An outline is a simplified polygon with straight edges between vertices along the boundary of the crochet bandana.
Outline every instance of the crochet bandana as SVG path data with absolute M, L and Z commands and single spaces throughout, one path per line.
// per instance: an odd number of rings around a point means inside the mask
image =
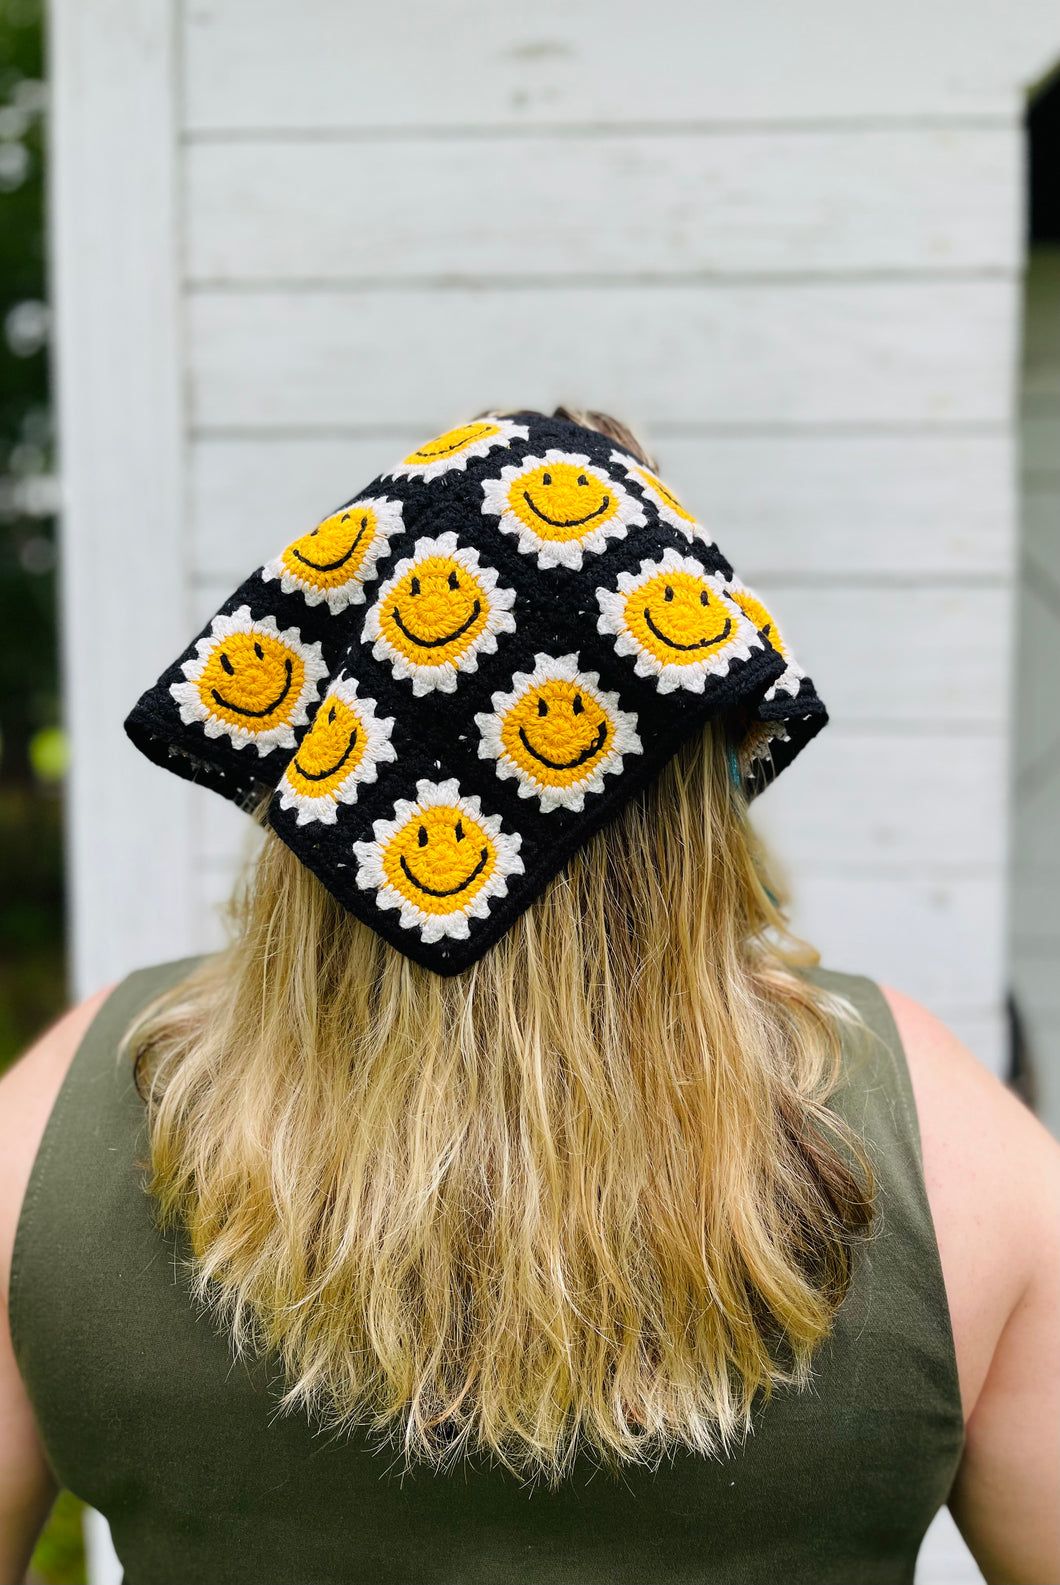
M 429 441 L 248 577 L 188 649 L 139 700 L 125 724 L 132 741 L 154 761 L 249 808 L 270 793 L 270 826 L 344 906 L 409 957 L 444 976 L 467 968 L 497 940 L 583 843 L 656 775 L 685 739 L 724 713 L 733 747 L 733 773 L 751 796 L 769 782 L 828 720 L 824 706 L 783 643 L 772 615 L 734 572 L 706 530 L 647 466 L 607 437 L 567 420 L 520 413 L 486 416 Z

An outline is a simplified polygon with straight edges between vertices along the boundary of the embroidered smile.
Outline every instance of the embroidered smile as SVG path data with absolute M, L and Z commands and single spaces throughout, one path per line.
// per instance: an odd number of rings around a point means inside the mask
M 531 756 L 550 769 L 558 771 L 563 771 L 578 767 L 594 757 L 602 748 L 607 736 L 607 723 L 602 721 L 592 742 L 575 758 L 566 762 L 556 762 L 539 753 L 531 744 L 524 729 L 520 727 L 518 736 L 523 745 Z
M 339 558 L 327 563 L 317 563 L 305 556 L 297 549 L 293 549 L 293 555 L 301 562 L 313 570 L 319 572 L 329 572 L 339 569 L 351 558 L 367 529 L 368 523 L 368 517 L 363 517 L 361 523 L 360 529 L 347 551 Z M 347 520 L 348 515 L 342 521 Z
M 262 709 L 250 709 L 230 702 L 216 689 L 211 690 L 215 702 L 234 713 L 250 718 L 265 718 L 281 707 L 292 687 L 293 670 L 291 658 L 285 658 L 284 663 L 286 678 L 284 687 L 274 701 Z M 221 666 L 231 675 L 234 671 L 226 655 L 222 654 L 220 658 Z
M 405 637 L 418 646 L 426 648 L 442 647 L 451 643 L 460 637 L 471 628 L 481 614 L 481 602 L 476 598 L 471 612 L 465 621 L 449 634 L 436 638 L 424 638 L 409 630 L 402 620 L 399 609 L 395 604 L 392 613 L 394 623 Z
M 559 528 L 570 528 L 584 525 L 605 512 L 610 506 L 610 495 L 605 495 L 599 507 L 582 517 L 568 520 L 559 520 L 553 519 L 542 512 L 538 509 L 528 491 L 524 491 L 524 499 L 531 510 L 538 518 L 551 526 Z
M 663 633 L 656 625 L 652 619 L 649 609 L 645 607 L 643 611 L 644 620 L 651 632 L 662 642 L 671 648 L 682 651 L 692 651 L 714 646 L 724 641 L 730 634 L 732 625 L 731 619 L 727 617 L 722 631 L 713 638 L 707 638 L 686 644 L 672 639 Z
M 422 448 L 412 455 L 428 461 L 437 459 L 443 456 L 462 449 L 477 439 L 483 438 L 479 435 L 465 435 L 464 437 L 446 446 L 436 446 L 432 448 Z
M 404 856 L 400 857 L 400 866 L 407 879 L 422 892 L 435 898 L 443 898 L 457 895 L 471 885 L 483 870 L 490 859 L 488 848 L 482 848 L 478 862 L 468 876 L 456 886 L 446 889 L 435 889 L 420 881 L 410 868 Z
M 347 747 L 336 763 L 328 769 L 318 772 L 312 772 L 305 769 L 296 757 L 294 761 L 294 767 L 306 781 L 324 781 L 335 775 L 344 765 L 352 753 L 356 745 L 359 733 L 355 727 L 350 733 Z

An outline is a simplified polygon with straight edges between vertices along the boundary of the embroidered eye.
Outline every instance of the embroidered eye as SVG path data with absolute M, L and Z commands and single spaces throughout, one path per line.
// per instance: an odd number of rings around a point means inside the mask
M 588 486 L 588 480 L 584 474 L 581 474 L 576 481 L 579 486 Z
M 552 483 L 552 478 L 551 474 L 546 472 L 542 476 L 542 484 L 549 487 Z
M 329 724 L 334 724 L 336 717 L 336 709 L 335 705 L 332 705 L 329 712 L 328 717 Z
M 258 642 L 255 642 L 253 646 L 255 656 L 260 660 L 264 658 L 264 652 L 261 646 Z
M 234 676 L 234 668 L 226 652 L 222 651 L 219 658 L 220 664 L 225 673 L 230 676 Z
M 461 587 L 458 576 L 455 570 L 449 572 L 448 579 L 448 587 L 452 590 L 457 590 Z
M 674 591 L 672 585 L 666 585 L 664 595 L 664 600 L 667 602 L 672 602 L 674 598 Z
M 548 706 L 546 700 L 542 697 L 539 696 L 537 703 L 538 713 L 539 717 L 545 717 L 548 713 Z
M 413 576 L 410 583 L 410 594 L 417 597 L 421 591 L 421 587 L 419 577 Z
M 581 694 L 579 693 L 574 696 L 572 707 L 572 713 L 577 716 L 584 712 L 584 706 Z
M 454 829 L 454 834 L 457 842 L 463 841 L 465 836 L 462 821 L 458 821 Z
M 709 605 L 709 593 L 705 590 L 700 595 L 700 603 L 704 607 Z
M 428 834 L 425 826 L 420 825 L 417 838 L 418 844 L 421 848 L 426 846 L 428 842 Z

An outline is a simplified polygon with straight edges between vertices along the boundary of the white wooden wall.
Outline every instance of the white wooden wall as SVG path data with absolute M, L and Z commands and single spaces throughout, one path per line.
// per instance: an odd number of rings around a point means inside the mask
M 72 826 L 75 976 L 82 992 L 142 962 L 210 941 L 246 821 L 209 794 L 181 786 L 141 760 L 120 735 L 124 711 L 246 571 L 423 436 L 487 405 L 595 404 L 642 425 L 673 482 L 713 527 L 742 574 L 770 597 L 833 711 L 833 726 L 760 805 L 795 884 L 798 920 L 832 965 L 892 981 L 941 1012 L 988 1063 L 1000 1061 L 1014 512 L 1013 398 L 1020 294 L 1023 88 L 1060 52 L 1060 25 L 1048 0 L 742 0 L 541 0 L 530 9 L 476 0 L 353 5 L 344 0 L 52 0 L 55 112 L 53 213 L 65 518 L 68 713 L 75 746 Z

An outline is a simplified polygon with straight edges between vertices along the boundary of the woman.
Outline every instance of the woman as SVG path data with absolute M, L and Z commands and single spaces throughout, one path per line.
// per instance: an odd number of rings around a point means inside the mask
M 232 947 L 214 959 L 144 971 L 67 1015 L 4 1081 L 0 1269 L 9 1277 L 13 1347 L 3 1356 L 3 1578 L 18 1579 L 59 1478 L 107 1514 L 130 1581 L 910 1581 L 926 1524 L 947 1499 L 988 1580 L 1056 1579 L 1056 1149 L 1037 1123 L 928 1013 L 898 993 L 824 970 L 789 934 L 746 804 L 824 725 L 824 708 L 760 603 L 614 419 L 561 412 L 488 414 L 422 447 L 250 578 L 130 715 L 129 734 L 155 761 L 261 811 L 271 828 L 239 904 Z

